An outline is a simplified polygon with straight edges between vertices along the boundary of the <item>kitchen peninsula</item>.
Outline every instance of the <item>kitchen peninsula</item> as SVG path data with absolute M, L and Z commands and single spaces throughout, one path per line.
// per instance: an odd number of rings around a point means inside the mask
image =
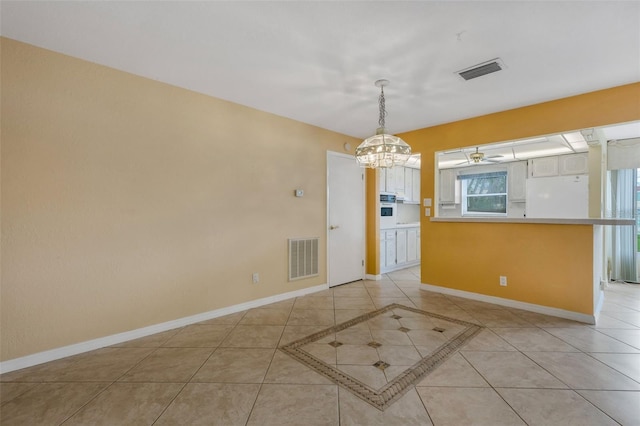
M 602 303 L 603 293 L 602 289 L 607 279 L 602 240 L 605 226 L 629 226 L 634 224 L 634 219 L 549 219 L 543 218 L 433 217 L 423 222 L 438 245 L 428 244 L 426 248 L 429 252 L 424 257 L 434 266 L 422 281 L 422 289 L 574 320 L 594 324 Z M 474 253 L 462 259 L 457 255 L 459 244 L 464 244 L 466 253 Z M 504 277 L 505 285 L 501 285 L 500 277 Z

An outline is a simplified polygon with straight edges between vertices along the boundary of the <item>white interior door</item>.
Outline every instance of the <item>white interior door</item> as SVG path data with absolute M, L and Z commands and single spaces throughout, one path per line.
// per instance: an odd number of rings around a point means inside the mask
M 358 166 L 353 156 L 332 152 L 328 152 L 327 160 L 328 168 L 327 172 L 328 176 L 328 268 L 329 286 L 334 286 L 362 279 L 364 275 L 365 234 L 364 170 Z

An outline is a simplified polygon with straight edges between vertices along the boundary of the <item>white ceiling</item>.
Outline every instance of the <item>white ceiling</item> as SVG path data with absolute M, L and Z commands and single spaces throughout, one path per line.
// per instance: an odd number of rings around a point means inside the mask
M 634 82 L 640 81 L 640 1 L 393 1 L 271 2 L 224 1 L 186 2 L 111 1 L 35 2 L 2 0 L 0 4 L 0 31 L 3 36 L 325 128 L 360 138 L 373 134 L 378 122 L 378 90 L 372 83 L 379 78 L 390 79 L 391 85 L 386 89 L 387 127 L 392 134 Z M 499 56 L 508 68 L 470 81 L 461 80 L 454 72 Z

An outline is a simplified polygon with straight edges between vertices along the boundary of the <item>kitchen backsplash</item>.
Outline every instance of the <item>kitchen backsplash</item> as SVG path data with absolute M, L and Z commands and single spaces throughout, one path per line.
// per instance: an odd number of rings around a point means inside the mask
M 397 203 L 397 223 L 416 223 L 420 221 L 420 206 L 417 204 L 411 204 Z

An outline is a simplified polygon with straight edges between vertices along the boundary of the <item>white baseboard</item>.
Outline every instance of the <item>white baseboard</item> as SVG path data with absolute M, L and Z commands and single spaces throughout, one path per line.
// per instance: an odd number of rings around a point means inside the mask
M 29 355 L 22 357 L 0 362 L 0 374 L 6 373 L 44 363 L 113 345 L 196 323 L 281 301 L 329 289 L 327 283 L 315 286 L 247 302 L 190 316 L 129 331 L 66 346 Z
M 435 292 L 494 304 L 533 312 L 572 320 L 589 324 L 595 324 L 595 315 L 590 315 L 572 311 L 524 302 L 476 293 L 421 283 L 421 289 Z
M 385 268 L 383 271 L 381 267 L 381 273 L 384 274 L 397 271 L 399 270 L 406 269 L 411 267 L 420 265 L 421 261 L 420 260 L 416 260 L 416 261 L 409 262 Z
M 594 305 L 594 317 L 598 317 L 599 314 L 603 306 L 604 300 L 604 292 L 601 288 L 597 293 L 598 299 Z
M 368 280 L 378 281 L 382 279 L 382 275 L 380 274 L 376 275 L 370 274 L 366 274 L 365 277 Z

